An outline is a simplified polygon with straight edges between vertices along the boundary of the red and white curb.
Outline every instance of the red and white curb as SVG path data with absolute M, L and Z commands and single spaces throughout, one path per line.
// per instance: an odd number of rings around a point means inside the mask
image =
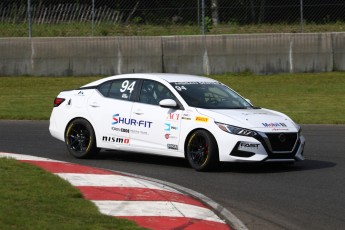
M 40 167 L 66 180 L 74 186 L 78 188 L 86 199 L 91 200 L 98 208 L 102 214 L 133 220 L 139 225 L 147 228 L 160 230 L 169 229 L 175 229 L 202 230 L 215 229 L 219 230 L 232 229 L 218 215 L 202 202 L 171 187 L 157 182 L 121 173 L 64 162 L 33 156 L 0 152 L 0 157 L 14 158 L 19 161 L 29 163 Z

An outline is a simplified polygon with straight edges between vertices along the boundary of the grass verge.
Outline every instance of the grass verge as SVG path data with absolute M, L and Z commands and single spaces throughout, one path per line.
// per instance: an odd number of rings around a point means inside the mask
M 45 24 L 32 24 L 32 37 L 58 37 L 81 36 L 160 36 L 183 35 L 201 35 L 201 28 L 197 24 L 193 25 L 165 24 L 158 25 L 150 24 L 123 24 L 101 23 L 96 25 L 92 35 L 92 23 L 67 23 Z M 231 22 L 226 24 L 220 24 L 216 26 L 209 26 L 206 33 L 210 35 L 229 34 L 279 33 L 298 33 L 302 32 L 301 26 L 299 23 L 293 24 L 286 23 L 274 24 L 252 24 L 242 25 L 235 22 Z M 345 28 L 345 22 L 337 21 L 338 22 L 321 24 L 311 23 L 305 23 L 303 27 L 303 32 L 305 33 L 330 32 L 343 32 Z M 11 23 L 0 23 L 0 37 L 28 37 L 28 25 L 25 23 L 19 23 L 15 24 Z
M 11 159 L 0 158 L 0 219 L 0 223 L 1 229 L 83 229 L 87 230 L 104 229 L 142 229 L 133 222 L 123 219 L 118 219 L 113 217 L 100 214 L 96 206 L 91 202 L 84 199 L 78 190 L 62 179 L 35 166 L 18 162 L 18 161 Z
M 275 110 L 285 113 L 298 123 L 303 124 L 345 124 L 345 117 L 343 114 L 343 108 L 345 104 L 345 72 L 331 72 L 329 73 L 313 73 L 291 74 L 285 74 L 261 76 L 248 74 L 228 75 L 224 75 L 212 76 L 216 79 L 225 83 L 258 106 Z
M 345 72 L 332 72 L 330 73 L 314 73 L 292 74 L 266 75 L 256 75 L 249 73 L 214 75 L 210 76 L 224 83 L 225 83 L 258 106 L 280 111 L 288 115 L 297 122 L 303 124 L 345 124 L 345 116 L 343 116 L 343 106 L 345 103 Z M 53 106 L 53 101 L 59 92 L 63 90 L 79 88 L 77 87 L 102 77 L 0 77 L 0 119 L 17 119 L 48 120 Z

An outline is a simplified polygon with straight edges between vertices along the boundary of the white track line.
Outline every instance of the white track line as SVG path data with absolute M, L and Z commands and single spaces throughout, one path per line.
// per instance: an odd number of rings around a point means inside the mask
M 163 190 L 176 193 L 181 194 L 181 193 L 174 189 L 164 186 L 160 185 L 157 183 L 134 178 L 120 175 L 111 175 L 93 174 L 71 173 L 55 173 L 60 177 L 68 181 L 74 186 L 86 186 L 109 187 L 124 187 L 137 188 L 156 189 Z
M 96 204 L 99 209 L 101 213 L 108 215 L 117 216 L 147 216 L 170 217 L 183 217 L 199 219 L 222 223 L 226 223 L 218 217 L 214 212 L 207 208 L 204 208 L 192 205 L 174 202 L 160 201 L 91 201 Z

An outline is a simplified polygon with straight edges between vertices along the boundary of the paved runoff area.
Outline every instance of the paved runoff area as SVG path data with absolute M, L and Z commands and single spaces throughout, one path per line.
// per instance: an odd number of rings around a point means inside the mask
M 101 213 L 119 218 L 124 218 L 135 221 L 139 225 L 151 229 L 163 230 L 166 229 L 175 229 L 202 230 L 215 229 L 219 230 L 232 229 L 209 207 L 197 199 L 190 196 L 164 184 L 130 175 L 122 173 L 64 162 L 43 158 L 18 154 L 0 152 L 0 157 L 14 158 L 19 161 L 35 165 L 55 174 L 64 179 L 80 190 L 84 197 L 94 203 L 98 208 Z

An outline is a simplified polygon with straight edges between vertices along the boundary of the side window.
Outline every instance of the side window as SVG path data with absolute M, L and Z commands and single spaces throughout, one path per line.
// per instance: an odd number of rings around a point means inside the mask
M 107 82 L 105 83 L 104 83 L 98 87 L 99 92 L 104 96 L 107 97 L 110 89 L 111 83 L 112 82 Z
M 124 100 L 131 100 L 135 87 L 137 80 L 135 79 L 119 79 L 121 80 L 116 80 L 102 84 L 98 89 L 102 95 L 103 95 L 110 98 Z
M 176 100 L 174 96 L 168 88 L 162 84 L 161 83 L 150 80 L 144 80 L 143 83 L 139 99 L 139 102 L 146 103 L 146 104 L 159 105 L 159 102 L 164 99 L 174 99 Z

